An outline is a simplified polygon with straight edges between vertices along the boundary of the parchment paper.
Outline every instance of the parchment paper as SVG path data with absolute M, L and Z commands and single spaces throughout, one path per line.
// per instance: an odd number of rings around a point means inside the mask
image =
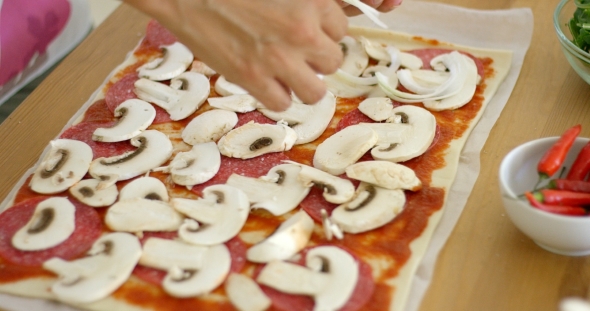
M 405 0 L 402 6 L 391 12 L 380 16 L 390 29 L 457 44 L 483 48 L 513 50 L 513 57 L 510 72 L 486 108 L 481 119 L 472 132 L 462 152 L 457 177 L 450 191 L 444 214 L 432 237 L 431 242 L 412 282 L 412 287 L 406 305 L 405 311 L 417 311 L 431 281 L 438 254 L 450 235 L 464 207 L 474 185 L 480 170 L 479 155 L 490 132 L 506 103 L 518 78 L 524 58 L 530 44 L 533 30 L 533 20 L 532 11 L 527 8 L 506 10 L 486 11 L 468 9 L 436 3 L 412 0 Z M 52 311 L 69 311 L 77 309 L 46 300 L 24 298 L 0 294 L 0 308 L 17 311 L 39 310 Z M 370 27 L 378 27 L 365 16 L 351 17 L 351 24 Z M 82 106 L 81 112 L 89 104 Z
M 480 153 L 494 124 L 500 115 L 517 81 L 527 51 L 529 47 L 533 31 L 533 12 L 528 8 L 486 11 L 469 9 L 437 3 L 411 0 L 405 0 L 400 7 L 389 13 L 380 15 L 380 19 L 386 23 L 389 29 L 462 45 L 482 48 L 510 50 L 514 52 L 510 71 L 484 112 L 481 119 L 472 132 L 462 152 L 457 176 L 449 194 L 444 213 L 413 279 L 409 296 L 404 311 L 417 311 L 431 281 L 437 257 L 456 224 L 472 190 L 480 170 Z M 370 27 L 378 27 L 365 16 L 351 18 L 351 24 Z

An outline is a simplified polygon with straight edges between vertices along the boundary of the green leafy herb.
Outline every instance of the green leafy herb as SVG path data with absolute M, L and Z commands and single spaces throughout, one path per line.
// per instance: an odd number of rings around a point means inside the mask
M 573 38 L 572 42 L 581 49 L 587 52 L 590 52 L 590 0 L 574 0 L 577 7 L 572 18 L 569 23 L 569 28 Z

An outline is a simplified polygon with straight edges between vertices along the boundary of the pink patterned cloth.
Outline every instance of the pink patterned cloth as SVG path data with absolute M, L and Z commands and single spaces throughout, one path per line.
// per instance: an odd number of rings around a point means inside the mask
M 0 11 L 0 87 L 22 72 L 26 68 L 33 58 L 44 54 L 48 46 L 64 28 L 71 14 L 71 6 L 69 0 L 2 0 Z

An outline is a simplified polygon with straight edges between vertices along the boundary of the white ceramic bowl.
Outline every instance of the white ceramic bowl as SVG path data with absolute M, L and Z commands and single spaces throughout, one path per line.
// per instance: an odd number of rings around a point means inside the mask
M 567 216 L 549 213 L 532 207 L 525 198 L 521 196 L 525 191 L 532 191 L 538 179 L 537 164 L 545 152 L 557 141 L 558 137 L 549 137 L 528 142 L 515 148 L 506 155 L 501 164 L 499 174 L 500 189 L 504 206 L 509 217 L 519 230 L 529 237 L 539 246 L 551 252 L 563 255 L 574 256 L 581 256 L 590 254 L 590 216 Z M 578 153 L 589 140 L 588 138 L 577 138 L 564 163 L 564 167 L 570 167 Z

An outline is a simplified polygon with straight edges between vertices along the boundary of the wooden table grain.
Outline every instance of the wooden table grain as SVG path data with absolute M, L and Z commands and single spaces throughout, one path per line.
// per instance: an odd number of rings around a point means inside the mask
M 480 175 L 456 227 L 438 258 L 433 281 L 421 305 L 420 311 L 461 310 L 556 310 L 561 298 L 569 296 L 590 297 L 590 257 L 569 257 L 552 254 L 537 246 L 511 223 L 504 211 L 499 194 L 497 172 L 502 158 L 509 150 L 526 141 L 541 137 L 559 135 L 566 128 L 577 123 L 583 124 L 582 136 L 590 137 L 590 87 L 571 69 L 561 51 L 553 29 L 552 14 L 558 0 L 503 0 L 487 1 L 465 0 L 446 0 L 439 2 L 477 9 L 500 9 L 530 7 L 534 15 L 534 34 L 519 79 L 509 100 L 482 150 Z M 143 35 L 148 17 L 123 4 L 53 71 L 49 77 L 30 95 L 0 127 L 0 199 L 5 198 L 19 178 L 36 162 L 47 143 L 57 135 L 70 118 L 101 84 L 111 71 L 122 62 L 129 51 L 133 49 Z

